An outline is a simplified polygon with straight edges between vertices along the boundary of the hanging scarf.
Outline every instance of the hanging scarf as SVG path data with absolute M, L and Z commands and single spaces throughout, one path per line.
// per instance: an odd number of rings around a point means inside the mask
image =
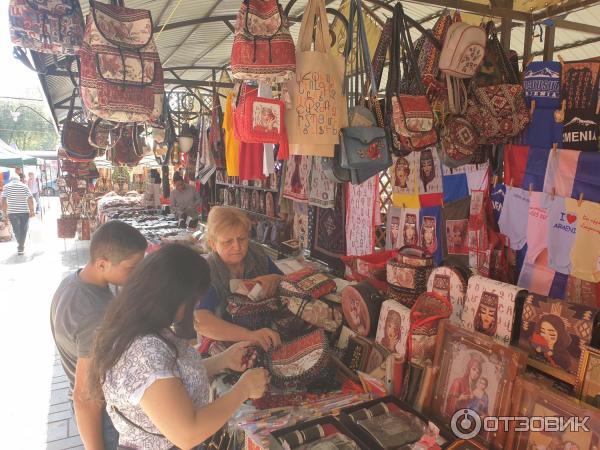
M 230 289 L 230 281 L 233 277 L 229 269 L 216 252 L 212 252 L 206 259 L 209 265 L 211 278 L 211 285 L 216 291 L 219 301 L 215 314 L 219 317 L 222 317 L 225 310 L 227 297 L 231 294 Z M 247 253 L 243 261 L 244 272 L 242 278 L 245 279 L 252 279 L 269 273 L 269 259 L 262 248 L 257 244 L 250 242 Z

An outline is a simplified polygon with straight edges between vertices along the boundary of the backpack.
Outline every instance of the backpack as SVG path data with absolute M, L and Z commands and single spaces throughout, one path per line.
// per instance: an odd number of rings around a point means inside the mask
M 75 55 L 79 50 L 82 40 L 84 27 L 82 14 L 78 0 L 48 0 L 43 2 L 32 0 L 11 0 L 9 6 L 9 26 L 11 41 L 17 46 L 44 53 Z
M 292 78 L 295 74 L 296 66 L 294 42 L 289 31 L 287 18 L 278 2 L 274 0 L 244 0 L 239 10 L 235 27 L 235 33 L 231 57 L 232 78 L 240 80 L 256 80 L 268 82 L 281 82 Z
M 103 119 L 118 122 L 156 122 L 162 113 L 164 93 L 163 71 L 152 33 L 153 25 L 149 10 L 133 9 L 92 1 L 82 46 L 79 53 L 81 64 L 81 94 L 84 105 L 91 113 Z
M 482 28 L 462 22 L 455 22 L 450 26 L 445 39 L 440 56 L 439 67 L 440 71 L 447 75 L 458 78 L 470 78 L 476 74 L 484 58 L 487 39 L 486 33 Z

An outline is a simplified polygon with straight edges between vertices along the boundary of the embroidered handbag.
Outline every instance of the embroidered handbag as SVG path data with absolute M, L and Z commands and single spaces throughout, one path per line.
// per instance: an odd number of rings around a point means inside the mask
M 377 252 L 369 255 L 355 256 L 341 256 L 340 258 L 346 266 L 345 277 L 350 280 L 357 281 L 361 281 L 365 280 L 381 291 L 387 290 L 386 273 L 386 263 L 397 254 L 397 250 L 388 250 L 390 251 Z
M 446 298 L 450 303 L 452 307 L 452 313 L 449 319 L 454 325 L 460 325 L 467 287 L 466 277 L 461 270 L 455 267 L 449 267 L 444 266 L 433 269 L 427 282 L 427 291 L 438 294 Z
M 317 299 L 292 297 L 283 297 L 283 300 L 290 312 L 312 325 L 323 329 L 329 332 L 336 332 L 341 325 L 343 317 L 340 309 L 332 304 Z
M 97 149 L 90 145 L 88 141 L 90 131 L 88 125 L 73 121 L 73 113 L 74 103 L 78 88 L 74 88 L 71 99 L 68 114 L 63 126 L 61 134 L 61 144 L 68 158 L 74 161 L 81 162 L 88 162 L 93 160 L 98 154 Z
M 522 86 L 517 84 L 502 84 L 475 89 L 475 97 L 468 99 L 467 120 L 480 132 L 480 144 L 490 144 L 507 143 L 510 138 L 519 134 L 530 121 L 529 112 L 526 106 Z
M 470 78 L 477 72 L 484 58 L 487 39 L 486 33 L 482 28 L 462 22 L 454 22 L 449 28 L 446 35 L 440 56 L 439 65 L 439 70 L 445 74 L 458 78 Z
M 316 330 L 293 341 L 286 343 L 266 354 L 266 365 L 271 375 L 271 381 L 275 386 L 283 388 L 303 387 L 321 381 L 326 381 L 333 373 L 333 366 L 330 355 L 330 349 L 324 330 Z
M 396 290 L 407 294 L 418 295 L 426 291 L 427 281 L 434 265 L 433 258 L 426 250 L 415 246 L 404 246 L 398 252 L 396 257 L 388 261 L 386 268 L 388 283 L 392 285 Z
M 57 226 L 58 238 L 74 238 L 76 234 L 77 229 L 77 225 L 78 219 L 75 217 L 62 217 L 57 219 Z
M 428 363 L 432 363 L 434 357 L 435 351 L 436 338 L 438 333 L 438 327 L 441 320 L 449 318 L 452 313 L 453 307 L 448 298 L 439 294 L 432 292 L 425 292 L 417 298 L 410 312 L 410 329 L 409 336 L 407 340 L 408 352 L 408 358 L 411 363 L 424 366 Z
M 123 124 L 120 132 L 120 136 L 113 147 L 109 149 L 109 155 L 106 157 L 111 160 L 113 164 L 120 165 L 135 166 L 140 162 L 143 157 L 144 152 L 142 140 L 138 133 L 138 128 L 136 124 Z
M 258 96 L 258 89 L 247 86 L 243 86 L 238 97 L 238 103 L 234 113 L 239 139 L 241 142 L 252 143 L 280 143 L 287 142 L 287 134 L 285 130 L 284 115 L 284 105 L 282 101 Z
M 472 163 L 477 154 L 479 142 L 479 137 L 476 130 L 469 120 L 460 115 L 454 114 L 450 114 L 445 118 L 441 133 L 441 147 L 440 158 L 444 165 L 450 168 L 455 168 L 463 165 Z
M 231 316 L 232 323 L 250 330 L 256 330 L 267 327 L 270 327 L 272 323 L 281 310 L 281 303 L 277 297 L 274 297 L 261 300 L 253 300 L 248 296 L 237 294 L 231 294 L 227 300 L 226 312 Z
M 18 46 L 44 53 L 50 53 L 58 55 L 76 55 L 80 47 L 84 31 L 84 24 L 80 5 L 78 0 L 50 0 L 46 1 L 26 0 L 10 0 L 9 7 L 9 29 L 12 43 Z
M 232 78 L 240 80 L 256 80 L 277 83 L 290 79 L 295 75 L 296 63 L 294 42 L 289 31 L 288 20 L 277 0 L 244 0 L 238 13 L 235 28 L 235 33 L 231 57 Z
M 416 151 L 434 145 L 437 141 L 437 134 L 434 127 L 434 118 L 430 103 L 426 96 L 417 64 L 415 58 L 415 54 L 412 41 L 407 30 L 406 20 L 401 4 L 397 2 L 394 12 L 394 26 L 392 47 L 391 74 L 387 89 L 387 97 L 391 107 L 393 124 L 393 130 L 400 142 L 402 148 L 406 151 Z M 400 59 L 399 52 L 402 46 L 408 55 L 409 62 L 419 91 L 419 95 L 397 94 L 398 86 L 392 85 L 398 78 Z
M 79 55 L 81 63 L 81 95 L 85 107 L 96 116 L 116 122 L 157 122 L 163 111 L 164 85 L 162 68 L 156 46 L 153 40 L 153 27 L 150 10 L 132 9 L 90 0 L 90 10 L 83 42 Z
M 316 270 L 308 268 L 287 275 L 282 278 L 278 290 L 278 295 L 285 297 L 289 297 L 312 298 L 317 299 L 322 297 L 335 291 L 336 287 L 335 281 L 329 276 L 323 273 L 317 272 Z

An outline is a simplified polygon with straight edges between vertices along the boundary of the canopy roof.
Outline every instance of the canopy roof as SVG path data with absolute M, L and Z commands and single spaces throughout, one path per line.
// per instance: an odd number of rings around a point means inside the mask
M 37 165 L 37 159 L 26 154 L 20 151 L 15 149 L 0 139 L 0 167 L 14 168 L 21 167 L 28 165 Z
M 565 60 L 586 59 L 600 56 L 600 6 L 597 0 L 411 0 L 403 2 L 407 14 L 427 27 L 431 27 L 444 8 L 459 8 L 463 13 L 463 20 L 479 22 L 483 19 L 494 18 L 504 36 L 502 40 L 505 45 L 517 51 L 520 56 L 541 58 L 544 51 L 544 39 L 538 39 L 541 31 L 553 45 L 545 50 L 551 56 L 559 52 Z M 126 7 L 150 9 L 154 23 L 154 36 L 165 72 L 166 90 L 180 87 L 194 90 L 199 94 L 206 93 L 221 77 L 221 71 L 228 67 L 233 39 L 233 28 L 241 0 L 124 0 Z M 63 121 L 67 114 L 69 100 L 73 87 L 65 70 L 57 67 L 53 55 L 32 54 L 32 59 L 39 71 L 41 84 L 56 123 Z M 369 17 L 380 25 L 391 15 L 391 6 L 397 0 L 362 0 L 367 9 Z M 280 0 L 292 23 L 290 30 L 293 36 L 297 39 L 301 17 L 308 0 Z M 325 0 L 328 7 L 338 11 L 345 0 Z M 88 0 L 79 0 L 84 14 L 90 10 Z

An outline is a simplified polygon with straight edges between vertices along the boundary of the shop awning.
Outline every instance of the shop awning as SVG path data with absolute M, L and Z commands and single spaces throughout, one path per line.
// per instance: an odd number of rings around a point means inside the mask
M 16 150 L 4 142 L 5 141 L 0 140 L 0 167 L 10 168 L 14 168 L 21 167 L 28 165 L 37 165 L 37 158 L 25 154 L 18 150 Z

